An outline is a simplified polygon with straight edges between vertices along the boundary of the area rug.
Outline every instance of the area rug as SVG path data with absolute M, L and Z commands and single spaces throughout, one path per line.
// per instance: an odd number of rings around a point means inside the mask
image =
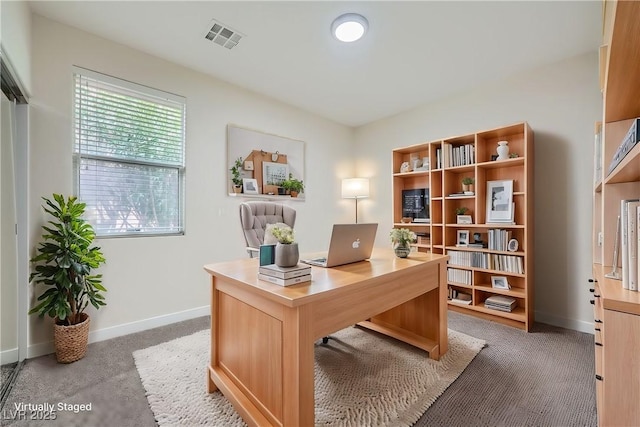
M 328 345 L 317 345 L 315 349 L 315 424 L 323 426 L 411 426 L 464 370 L 484 346 L 486 342 L 449 329 L 449 352 L 439 361 L 428 359 L 425 352 L 404 343 L 358 327 L 350 327 L 332 334 Z M 152 411 L 159 426 L 245 426 L 244 422 L 220 391 L 210 394 L 206 392 L 206 367 L 209 361 L 209 329 L 135 352 L 133 356 Z

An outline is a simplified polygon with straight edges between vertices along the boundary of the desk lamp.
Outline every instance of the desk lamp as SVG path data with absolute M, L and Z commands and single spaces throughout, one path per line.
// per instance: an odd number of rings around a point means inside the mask
M 358 213 L 357 209 L 358 203 L 358 199 L 365 198 L 369 197 L 369 178 L 347 178 L 342 180 L 342 198 L 351 198 L 355 199 L 356 209 L 355 222 L 358 223 Z

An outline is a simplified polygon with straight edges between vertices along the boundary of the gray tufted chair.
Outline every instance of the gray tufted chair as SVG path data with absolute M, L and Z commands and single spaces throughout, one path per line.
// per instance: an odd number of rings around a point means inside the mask
M 241 203 L 239 207 L 240 221 L 248 252 L 250 257 L 259 257 L 259 246 L 264 243 L 265 231 L 267 224 L 284 223 L 293 228 L 295 223 L 296 216 L 296 212 L 292 207 L 273 202 L 252 201 Z

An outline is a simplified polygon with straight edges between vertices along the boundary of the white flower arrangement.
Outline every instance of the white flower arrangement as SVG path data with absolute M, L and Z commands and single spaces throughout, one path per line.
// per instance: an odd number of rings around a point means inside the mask
M 285 244 L 289 244 L 294 243 L 294 230 L 289 227 L 285 227 L 287 228 L 281 227 L 276 226 L 272 228 L 272 234 L 280 243 Z
M 415 233 L 409 229 L 403 228 L 393 228 L 390 233 L 390 239 L 393 244 L 398 244 L 403 246 L 407 246 L 411 243 L 415 242 L 417 237 Z

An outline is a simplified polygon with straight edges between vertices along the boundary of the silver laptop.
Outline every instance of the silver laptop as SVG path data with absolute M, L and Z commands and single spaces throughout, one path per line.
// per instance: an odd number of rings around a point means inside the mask
M 316 266 L 325 267 L 332 267 L 361 261 L 370 258 L 373 249 L 378 223 L 368 223 L 366 224 L 335 224 L 334 223 L 328 253 L 325 257 L 310 259 L 301 259 L 301 262 Z

